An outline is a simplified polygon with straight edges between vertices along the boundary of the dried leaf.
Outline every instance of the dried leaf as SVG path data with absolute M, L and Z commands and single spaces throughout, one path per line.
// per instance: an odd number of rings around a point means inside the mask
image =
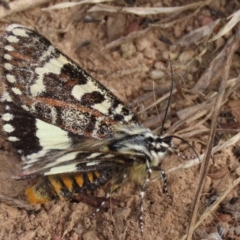
M 238 11 L 229 16 L 228 19 L 230 19 L 231 17 L 231 19 L 218 33 L 218 34 L 208 41 L 214 41 L 221 37 L 231 30 L 240 20 L 240 10 L 238 10 Z
M 43 8 L 40 10 L 45 11 L 46 11 L 58 9 L 65 9 L 63 8 L 73 7 L 79 5 L 86 4 L 90 4 L 104 2 L 112 2 L 112 0 L 82 0 L 84 1 L 76 2 L 67 2 L 56 4 L 52 6 L 47 8 Z
M 102 11 L 114 13 L 123 12 L 128 13 L 145 16 L 148 15 L 152 15 L 165 13 L 172 13 L 181 12 L 189 9 L 193 9 L 198 7 L 202 7 L 209 4 L 211 1 L 212 0 L 208 0 L 204 1 L 201 1 L 183 6 L 179 7 L 119 7 L 106 5 L 100 4 L 97 5 L 88 10 L 88 12 L 91 12 Z
M 216 26 L 219 24 L 220 20 L 219 18 L 218 20 L 217 20 L 195 30 L 194 30 L 188 34 L 184 36 L 180 39 L 178 40 L 176 44 L 179 45 L 184 46 L 184 47 L 188 46 L 193 43 L 195 43 L 199 41 L 205 37 L 211 35 Z

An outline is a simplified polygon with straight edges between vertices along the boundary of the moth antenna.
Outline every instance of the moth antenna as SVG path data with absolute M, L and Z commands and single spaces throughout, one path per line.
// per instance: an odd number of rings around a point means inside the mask
M 173 72 L 172 65 L 170 59 L 169 60 L 170 67 L 171 73 L 171 83 L 170 94 L 168 100 L 167 107 L 165 112 L 164 119 L 163 119 L 161 128 L 160 135 L 163 135 L 163 131 L 165 123 L 169 109 L 172 96 L 173 88 L 173 79 L 174 81 L 173 76 Z
M 193 151 L 195 155 L 199 160 L 199 162 L 201 162 L 200 158 L 193 146 L 186 140 L 178 136 L 174 135 L 170 135 L 166 137 L 168 137 L 175 138 L 180 140 L 188 145 Z M 180 151 L 179 153 L 177 149 L 174 149 L 174 152 L 180 157 L 184 159 L 192 159 L 196 157 L 193 156 L 186 156 L 180 153 Z M 172 145 L 173 147 L 175 146 L 173 145 Z

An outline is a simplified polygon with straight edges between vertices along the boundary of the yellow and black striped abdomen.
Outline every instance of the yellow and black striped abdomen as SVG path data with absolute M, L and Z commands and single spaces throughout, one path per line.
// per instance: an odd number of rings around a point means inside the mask
M 25 193 L 30 204 L 45 203 L 52 200 L 57 199 L 70 199 L 76 194 L 89 191 L 93 191 L 98 187 L 104 185 L 112 176 L 114 172 L 113 170 L 106 169 L 99 171 L 93 171 L 81 173 L 67 174 L 60 174 L 47 176 L 40 178 L 36 184 L 26 189 Z

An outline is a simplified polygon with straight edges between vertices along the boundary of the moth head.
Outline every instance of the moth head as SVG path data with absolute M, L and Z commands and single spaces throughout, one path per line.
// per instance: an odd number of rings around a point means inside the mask
M 159 166 L 164 158 L 168 152 L 172 152 L 174 150 L 174 146 L 172 141 L 172 137 L 168 137 L 152 136 L 154 137 L 149 137 L 147 138 L 148 150 L 151 157 L 150 156 L 150 161 L 152 166 Z

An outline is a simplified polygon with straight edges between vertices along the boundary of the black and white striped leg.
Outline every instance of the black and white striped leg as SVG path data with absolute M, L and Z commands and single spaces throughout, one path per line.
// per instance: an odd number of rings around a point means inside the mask
M 171 199 L 171 197 L 168 190 L 168 182 L 166 174 L 164 170 L 162 169 L 160 169 L 162 179 L 163 183 L 163 191 L 166 195 L 168 199 Z
M 108 192 L 105 197 L 105 200 L 101 202 L 100 206 L 97 208 L 96 209 L 94 212 L 93 214 L 92 212 L 92 216 L 91 214 L 90 219 L 93 219 L 96 215 L 106 203 L 110 197 L 112 195 Z
M 90 219 L 93 219 L 95 216 L 108 201 L 112 193 L 116 191 L 121 185 L 122 182 L 126 179 L 127 175 L 125 174 L 122 176 L 121 174 L 121 178 L 116 178 L 114 182 L 112 184 L 111 188 L 107 191 L 104 201 L 102 201 L 100 205 L 91 216 Z
M 144 224 L 143 219 L 143 212 L 144 208 L 143 207 L 144 201 L 144 197 L 148 184 L 149 183 L 152 171 L 152 169 L 151 168 L 148 160 L 146 160 L 147 168 L 147 175 L 143 184 L 141 188 L 140 195 L 141 200 L 140 207 L 140 211 L 139 222 L 141 231 L 143 232 L 143 228 Z
M 165 172 L 162 168 L 158 167 L 153 167 L 152 170 L 155 170 L 160 172 L 161 174 L 162 179 L 163 183 L 163 193 L 165 193 L 168 199 L 171 199 L 171 197 L 168 190 L 168 182 L 167 177 Z

